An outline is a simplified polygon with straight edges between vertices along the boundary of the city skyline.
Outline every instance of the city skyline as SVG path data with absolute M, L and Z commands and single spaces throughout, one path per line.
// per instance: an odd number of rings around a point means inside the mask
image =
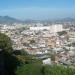
M 35 20 L 39 19 L 43 20 L 44 19 L 55 19 L 67 17 L 71 17 L 75 18 L 75 9 L 74 11 L 75 7 L 75 3 L 74 5 L 75 1 L 75 0 L 10 0 L 12 1 L 8 0 L 0 0 L 0 15 L 2 16 L 6 15 L 10 16 L 24 20 L 25 19 L 37 19 Z

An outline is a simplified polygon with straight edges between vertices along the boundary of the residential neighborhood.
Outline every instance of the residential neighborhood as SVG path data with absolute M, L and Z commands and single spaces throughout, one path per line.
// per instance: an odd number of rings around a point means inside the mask
M 75 66 L 75 29 L 74 27 L 70 27 L 64 28 L 64 25 L 60 24 L 55 24 L 44 26 L 43 24 L 39 23 L 35 24 L 37 25 L 33 24 L 25 25 L 20 24 L 16 25 L 18 24 L 10 25 L 1 25 L 0 28 L 0 32 L 5 34 L 9 37 L 11 38 L 13 50 L 15 51 L 16 50 L 22 50 L 22 49 L 26 51 L 27 52 L 32 55 L 36 55 L 38 59 L 39 58 L 42 59 L 43 63 L 46 64 L 58 64 L 71 65 Z M 54 59 L 51 58 L 55 57 L 54 58 Z M 47 62 L 48 61 L 50 62 Z

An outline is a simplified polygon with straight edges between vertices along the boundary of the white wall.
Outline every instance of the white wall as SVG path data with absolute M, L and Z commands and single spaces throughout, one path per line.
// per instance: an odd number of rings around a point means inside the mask
M 30 30 L 37 30 L 35 31 L 42 30 L 46 30 L 44 29 L 51 31 L 49 32 L 54 33 L 58 32 L 63 31 L 63 26 L 58 24 L 55 25 L 47 26 L 38 27 L 40 26 L 36 27 L 30 27 Z
M 51 63 L 51 58 L 49 58 L 44 60 L 43 59 L 43 64 L 45 64 L 50 65 Z

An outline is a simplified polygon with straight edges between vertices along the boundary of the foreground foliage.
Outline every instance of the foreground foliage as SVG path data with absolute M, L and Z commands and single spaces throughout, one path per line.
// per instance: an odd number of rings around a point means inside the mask
M 58 66 L 54 65 L 52 66 L 48 65 L 42 66 L 44 65 L 32 64 L 26 64 L 28 65 L 23 65 L 17 68 L 16 75 L 75 75 L 75 69 L 70 68 L 62 66 Z
M 10 39 L 7 35 L 0 33 L 0 50 L 1 48 L 4 52 L 11 53 L 12 51 L 12 44 Z
M 12 48 L 12 44 L 10 39 L 7 35 L 0 33 L 0 75 L 15 75 L 15 72 L 14 72 L 17 67 L 19 63 L 18 59 L 16 57 L 12 55 L 12 50 L 13 52 Z

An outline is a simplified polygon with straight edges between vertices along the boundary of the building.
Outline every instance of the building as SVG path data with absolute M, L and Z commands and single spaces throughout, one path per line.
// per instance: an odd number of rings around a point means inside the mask
M 51 32 L 49 33 L 54 33 L 58 32 L 63 31 L 63 26 L 59 24 L 55 24 L 57 25 L 46 26 L 42 26 L 30 27 L 30 30 L 36 31 L 43 30 L 47 30 Z
M 44 65 L 51 65 L 51 58 L 46 58 L 48 59 L 44 59 L 43 62 Z

